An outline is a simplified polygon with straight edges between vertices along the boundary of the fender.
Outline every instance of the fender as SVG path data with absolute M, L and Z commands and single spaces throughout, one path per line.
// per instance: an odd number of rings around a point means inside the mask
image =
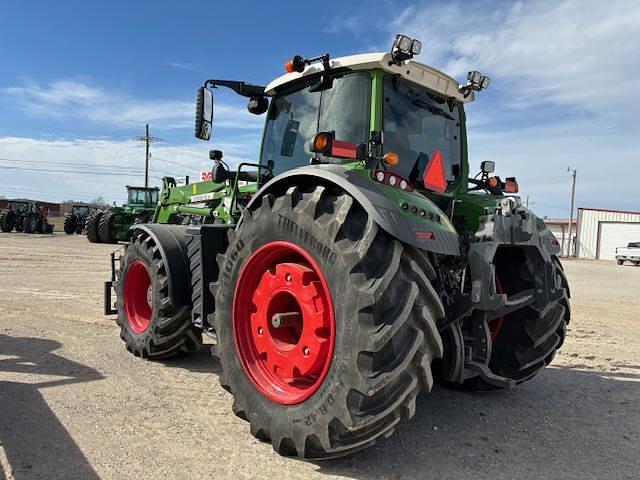
M 359 174 L 340 165 L 328 164 L 301 167 L 282 173 L 265 184 L 253 197 L 246 207 L 250 209 L 259 206 L 262 197 L 270 192 L 286 190 L 289 185 L 303 185 L 311 183 L 333 184 L 343 189 L 357 201 L 365 210 L 370 217 L 387 233 L 403 242 L 425 251 L 441 254 L 460 255 L 459 238 L 455 230 L 444 225 L 437 229 L 431 228 L 433 234 L 431 239 L 419 234 L 431 229 L 428 225 L 418 220 L 414 220 L 403 214 L 395 203 L 383 194 L 379 188 L 371 181 Z M 437 206 L 424 197 L 421 197 L 432 205 L 433 210 L 441 213 L 442 218 L 446 216 Z
M 143 224 L 137 225 L 131 230 L 141 230 L 150 236 L 156 244 L 165 263 L 167 270 L 169 296 L 181 304 L 191 304 L 191 276 L 187 246 L 187 228 L 179 225 L 159 224 Z

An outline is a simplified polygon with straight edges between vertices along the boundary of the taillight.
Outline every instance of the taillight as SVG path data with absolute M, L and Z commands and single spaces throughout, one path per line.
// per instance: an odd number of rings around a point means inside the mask
M 372 179 L 382 184 L 402 190 L 407 191 L 413 191 L 414 189 L 410 182 L 403 177 L 392 172 L 385 170 L 372 170 Z

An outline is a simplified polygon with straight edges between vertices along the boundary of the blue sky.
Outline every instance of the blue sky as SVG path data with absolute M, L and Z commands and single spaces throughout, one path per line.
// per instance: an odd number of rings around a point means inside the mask
M 328 52 L 333 56 L 389 49 L 394 33 L 402 32 L 423 40 L 423 51 L 418 60 L 441 69 L 463 81 L 468 70 L 477 69 L 491 76 L 494 83 L 467 109 L 472 170 L 483 160 L 495 160 L 498 175 L 519 177 L 523 197 L 529 194 L 534 211 L 552 217 L 567 217 L 570 182 L 566 167 L 578 168 L 577 206 L 640 210 L 637 178 L 640 173 L 637 85 L 640 74 L 640 3 L 630 0 L 601 2 L 592 0 L 517 2 L 501 1 L 405 2 L 377 1 L 375 10 L 365 1 L 322 2 L 322 8 L 309 2 L 213 2 L 89 1 L 58 1 L 4 2 L 0 23 L 1 60 L 0 65 L 0 195 L 12 197 L 18 194 L 48 200 L 71 198 L 85 201 L 100 195 L 110 201 L 123 199 L 124 185 L 142 183 L 143 145 L 132 140 L 150 122 L 152 134 L 165 140 L 152 146 L 152 176 L 191 174 L 210 166 L 206 151 L 220 147 L 231 162 L 257 158 L 263 118 L 247 114 L 244 101 L 221 89 L 216 92 L 216 123 L 211 143 L 193 139 L 193 109 L 195 89 L 206 78 L 228 78 L 263 84 L 283 73 L 283 62 L 295 54 L 311 55 Z

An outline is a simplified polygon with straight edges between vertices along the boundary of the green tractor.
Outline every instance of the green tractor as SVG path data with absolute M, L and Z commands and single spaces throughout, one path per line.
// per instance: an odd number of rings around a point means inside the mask
M 115 312 L 125 345 L 134 355 L 154 360 L 198 349 L 204 333 L 215 340 L 212 350 L 221 365 L 220 383 L 233 397 L 233 413 L 250 423 L 250 432 L 282 454 L 317 459 L 345 456 L 370 446 L 415 414 L 417 395 L 430 391 L 434 383 L 471 390 L 506 390 L 537 375 L 551 361 L 562 344 L 570 317 L 568 284 L 558 257 L 560 246 L 543 221 L 525 207 L 518 196 L 516 179 L 493 176 L 494 164 L 485 161 L 475 177 L 468 162 L 465 108 L 491 80 L 473 71 L 464 86 L 443 72 L 412 60 L 421 42 L 399 34 L 390 53 L 370 53 L 333 59 L 327 54 L 311 58 L 295 57 L 285 65 L 288 73 L 264 87 L 236 81 L 207 80 L 197 93 L 196 137 L 209 140 L 213 123 L 213 88 L 225 86 L 248 98 L 251 114 L 267 113 L 259 161 L 228 168 L 219 157 L 215 169 L 228 186 L 216 210 L 220 222 L 198 225 L 147 224 L 136 228 L 121 257 L 112 263 L 112 281 L 105 284 L 105 310 Z M 115 311 L 111 309 L 111 287 L 116 293 Z
M 36 202 L 28 200 L 10 200 L 4 211 L 0 213 L 0 230 L 3 232 L 10 232 L 15 228 L 15 232 L 36 233 L 53 233 L 54 226 L 48 223 L 48 218 L 45 208 Z
M 84 229 L 85 223 L 90 214 L 94 214 L 97 210 L 95 207 L 84 204 L 73 204 L 71 211 L 65 214 L 63 228 L 65 233 L 69 235 L 76 233 L 77 234 L 82 234 Z
M 114 206 L 105 211 L 97 211 L 87 217 L 85 225 L 86 235 L 90 242 L 97 243 L 116 243 L 120 241 L 128 241 L 131 235 L 130 227 L 135 224 L 149 223 L 152 219 L 158 200 L 159 189 L 155 187 L 137 187 L 127 186 L 128 200 L 122 207 Z

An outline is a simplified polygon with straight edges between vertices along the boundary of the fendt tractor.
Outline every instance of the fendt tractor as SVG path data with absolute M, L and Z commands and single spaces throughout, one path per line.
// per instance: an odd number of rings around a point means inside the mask
M 47 213 L 44 207 L 36 202 L 28 200 L 10 200 L 6 208 L 0 213 L 0 230 L 3 232 L 11 232 L 14 228 L 16 232 L 35 233 L 53 233 L 54 226 L 48 223 L 48 218 Z
M 570 317 L 568 285 L 559 260 L 559 243 L 541 220 L 523 206 L 517 195 L 517 180 L 493 175 L 494 163 L 485 161 L 475 177 L 469 167 L 464 108 L 491 80 L 472 71 L 465 86 L 438 70 L 412 60 L 422 47 L 419 41 L 398 34 L 390 53 L 370 53 L 339 58 L 294 56 L 286 65 L 287 73 L 263 87 L 239 81 L 207 80 L 197 93 L 196 137 L 209 140 L 213 124 L 213 88 L 227 87 L 246 98 L 250 114 L 267 114 L 259 162 L 239 164 L 233 172 L 220 158 L 213 170 L 233 188 L 225 193 L 217 223 L 190 226 L 159 224 L 138 225 L 118 262 L 114 262 L 117 321 L 128 351 L 152 360 L 197 350 L 205 333 L 221 366 L 220 384 L 234 396 L 233 413 L 250 423 L 250 432 L 282 454 L 318 459 L 347 455 L 373 445 L 378 438 L 390 436 L 400 421 L 413 417 L 419 392 L 429 392 L 434 382 L 472 390 L 503 390 L 530 379 L 551 362 L 563 340 Z M 110 285 L 105 285 L 105 309 L 110 310 Z M 239 179 L 250 183 L 239 191 Z
M 121 206 L 114 206 L 105 211 L 97 211 L 88 216 L 85 223 L 86 236 L 91 243 L 116 243 L 120 241 L 128 241 L 132 232 L 129 228 L 135 224 L 141 224 L 149 222 L 153 217 L 157 202 L 159 189 L 155 187 L 137 187 L 127 186 L 127 203 Z
M 73 204 L 71 211 L 65 214 L 63 227 L 65 234 L 83 234 L 85 223 L 90 214 L 94 214 L 97 210 L 96 208 L 89 205 L 81 204 Z

